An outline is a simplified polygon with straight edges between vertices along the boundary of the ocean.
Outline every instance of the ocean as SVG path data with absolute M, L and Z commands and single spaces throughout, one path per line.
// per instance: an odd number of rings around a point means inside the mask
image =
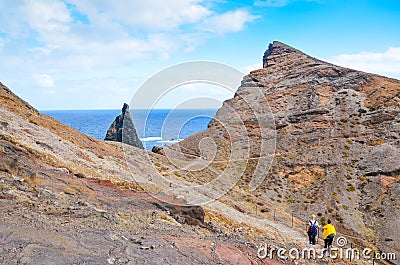
M 155 109 L 150 111 L 146 110 L 131 110 L 131 114 L 139 137 L 141 139 L 146 150 L 151 150 L 154 145 L 160 146 L 170 145 L 188 137 L 193 134 L 207 129 L 208 124 L 215 115 L 218 109 Z M 121 110 L 47 110 L 41 112 L 56 119 L 61 122 L 97 139 L 104 140 L 107 130 L 116 117 L 121 114 Z

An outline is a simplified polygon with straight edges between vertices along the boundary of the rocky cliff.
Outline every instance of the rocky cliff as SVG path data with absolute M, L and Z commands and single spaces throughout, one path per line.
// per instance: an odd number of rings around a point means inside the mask
M 314 212 L 323 224 L 329 218 L 333 220 L 339 232 L 351 241 L 364 246 L 374 246 L 383 251 L 399 253 L 400 249 L 400 158 L 400 81 L 394 79 L 341 67 L 316 59 L 280 42 L 274 41 L 263 56 L 263 69 L 253 71 L 244 78 L 234 97 L 226 101 L 206 130 L 164 150 L 170 156 L 179 151 L 187 157 L 203 157 L 208 152 L 209 167 L 199 173 L 191 172 L 195 182 L 206 182 L 227 170 L 232 160 L 232 154 L 243 152 L 239 156 L 245 168 L 240 179 L 233 189 L 221 200 L 247 213 L 265 207 L 265 212 L 271 211 L 292 213 L 304 222 Z M 255 190 L 251 190 L 254 175 L 264 180 Z M 247 202 L 238 203 L 240 197 Z
M 113 141 L 120 142 L 133 146 L 144 149 L 143 145 L 138 136 L 131 116 L 128 104 L 124 103 L 121 114 L 115 118 L 113 122 L 110 126 L 106 134 L 105 140 L 109 141 Z

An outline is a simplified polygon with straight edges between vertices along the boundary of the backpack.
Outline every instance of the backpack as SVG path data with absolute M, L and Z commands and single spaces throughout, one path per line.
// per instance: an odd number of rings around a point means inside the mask
M 317 221 L 313 221 L 315 222 L 313 224 L 311 219 L 309 222 L 310 222 L 310 231 L 311 235 L 317 235 L 318 233 Z

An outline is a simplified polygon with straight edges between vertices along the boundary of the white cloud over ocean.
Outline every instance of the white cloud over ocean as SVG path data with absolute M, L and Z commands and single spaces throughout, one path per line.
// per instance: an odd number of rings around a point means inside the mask
M 50 88 L 55 86 L 55 85 L 54 81 L 52 77 L 46 74 L 37 74 L 33 76 L 38 86 L 46 88 Z
M 8 1 L 0 1 L 0 30 L 9 40 L 8 45 L 3 45 L 5 49 L 13 47 L 13 51 L 20 54 L 28 52 L 36 59 L 40 60 L 45 59 L 57 67 L 77 67 L 87 70 L 94 67 L 115 65 L 139 59 L 155 57 L 168 58 L 170 54 L 183 50 L 190 51 L 203 43 L 206 39 L 214 36 L 243 30 L 245 24 L 253 21 L 256 17 L 243 9 L 231 10 L 226 12 L 218 13 L 205 6 L 198 0 L 176 0 L 166 1 L 160 0 L 138 1 L 109 1 L 101 0 L 97 1 L 75 0 L 64 1 L 58 0 L 47 0 L 25 1 L 16 0 L 12 2 Z
M 24 97 L 34 105 L 40 108 L 40 103 L 47 108 L 71 104 L 65 101 L 69 98 L 74 104 L 84 98 L 93 98 L 89 91 L 97 89 L 96 96 L 101 105 L 104 101 L 101 95 L 109 95 L 109 90 L 113 90 L 111 104 L 124 100 L 116 97 L 129 97 L 131 91 L 127 91 L 127 87 L 134 88 L 144 77 L 137 74 L 138 62 L 154 60 L 168 60 L 173 55 L 192 52 L 212 39 L 226 34 L 238 32 L 244 29 L 246 24 L 257 18 L 244 8 L 234 8 L 226 10 L 216 9 L 212 2 L 199 0 L 152 0 L 144 1 L 72 0 L 38 0 L 32 1 L 16 0 L 12 1 L 0 0 L 0 55 L 3 61 L 0 66 L 1 80 L 12 89 L 24 91 Z M 45 102 L 35 91 L 45 91 L 48 98 Z M 114 80 L 115 85 L 109 82 L 100 85 L 93 80 Z M 70 83 L 80 88 L 78 93 L 71 93 Z M 84 108 L 96 108 L 94 101 L 90 101 Z M 155 69 L 142 67 L 139 71 L 146 69 Z

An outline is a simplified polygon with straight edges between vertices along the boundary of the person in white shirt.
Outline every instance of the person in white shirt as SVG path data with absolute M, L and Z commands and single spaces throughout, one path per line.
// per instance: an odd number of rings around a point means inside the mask
M 317 220 L 315 218 L 317 217 L 313 214 L 307 225 L 307 231 L 306 231 L 309 238 L 309 243 L 313 245 L 317 244 L 316 243 L 316 238 L 318 234 L 319 228 L 320 227 Z

